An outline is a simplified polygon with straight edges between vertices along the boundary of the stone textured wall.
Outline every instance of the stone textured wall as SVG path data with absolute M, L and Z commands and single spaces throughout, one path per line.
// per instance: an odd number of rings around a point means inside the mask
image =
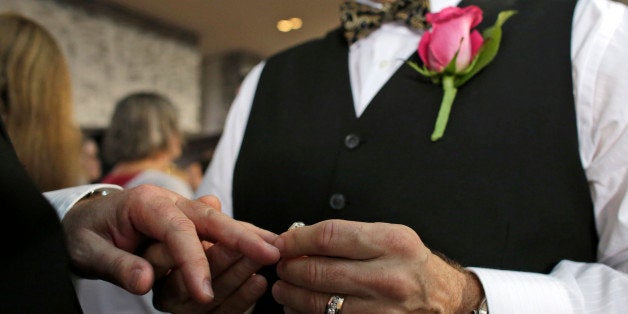
M 51 0 L 0 0 L 0 11 L 12 11 L 21 13 L 40 23 L 50 31 L 62 47 L 68 59 L 73 79 L 74 96 L 76 118 L 83 127 L 105 127 L 109 122 L 116 101 L 131 92 L 142 90 L 152 90 L 160 92 L 169 97 L 179 109 L 182 128 L 188 132 L 200 132 L 201 88 L 200 83 L 202 55 L 194 44 L 173 37 L 164 35 L 110 14 L 91 12 L 87 6 L 74 5 L 67 2 Z

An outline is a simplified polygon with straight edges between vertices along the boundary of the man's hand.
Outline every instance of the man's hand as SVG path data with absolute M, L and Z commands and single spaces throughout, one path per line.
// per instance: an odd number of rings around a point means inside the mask
M 135 294 L 144 294 L 152 288 L 155 277 L 154 269 L 147 260 L 135 254 L 138 250 L 147 248 L 152 243 L 162 243 L 172 260 L 173 268 L 180 271 L 181 281 L 190 297 L 199 302 L 204 303 L 210 302 L 214 296 L 211 283 L 210 267 L 201 240 L 217 243 L 232 251 L 239 252 L 253 261 L 264 265 L 276 262 L 279 258 L 279 251 L 259 235 L 241 223 L 225 215 L 205 202 L 190 200 L 168 190 L 148 185 L 138 187 L 79 202 L 68 213 L 62 221 L 66 234 L 69 252 L 74 270 L 83 276 L 108 280 Z
M 144 256 L 155 268 L 157 281 L 153 289 L 153 302 L 156 308 L 162 311 L 173 313 L 226 313 L 241 314 L 254 305 L 267 289 L 267 280 L 260 275 L 255 274 L 263 265 L 244 256 L 239 252 L 228 249 L 219 243 L 215 244 L 203 240 L 203 244 L 210 266 L 215 297 L 211 302 L 202 303 L 191 298 L 185 287 L 181 271 L 175 268 L 174 262 L 163 243 L 154 244 L 146 250 Z M 273 233 L 256 227 L 248 223 L 240 222 L 243 226 L 262 237 L 265 241 L 271 243 L 276 239 L 277 235 Z M 199 199 L 219 211 L 221 205 L 215 197 L 203 197 Z
M 228 313 L 241 314 L 254 305 L 267 289 L 267 282 L 265 278 L 254 273 L 263 265 L 253 261 L 237 252 L 228 249 L 219 244 L 213 245 L 206 242 L 206 253 L 210 266 L 215 297 L 211 302 L 203 303 L 198 302 L 190 297 L 186 290 L 184 281 L 180 270 L 169 268 L 173 265 L 168 259 L 168 255 L 161 251 L 163 244 L 157 244 L 150 247 L 147 251 L 146 258 L 157 266 L 156 269 L 169 270 L 158 275 L 158 278 L 153 289 L 153 303 L 157 309 L 171 313 Z
M 284 232 L 275 243 L 281 253 L 282 259 L 276 268 L 280 279 L 273 287 L 273 295 L 278 302 L 284 305 L 288 312 L 323 313 L 332 294 L 345 297 L 341 313 L 407 313 L 411 312 L 470 313 L 479 304 L 482 297 L 482 289 L 478 279 L 472 274 L 443 260 L 428 249 L 414 231 L 406 226 L 382 223 L 363 223 L 338 220 L 330 220 Z

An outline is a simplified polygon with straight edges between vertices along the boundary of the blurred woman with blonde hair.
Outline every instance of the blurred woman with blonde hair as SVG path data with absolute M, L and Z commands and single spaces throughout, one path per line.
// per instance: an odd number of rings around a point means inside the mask
M 5 123 L 7 131 L 19 158 L 38 187 L 43 191 L 59 189 L 84 183 L 84 176 L 80 161 L 81 137 L 80 130 L 74 119 L 70 73 L 66 60 L 60 48 L 51 35 L 42 27 L 29 19 L 13 13 L 1 13 L 0 18 L 0 82 L 0 113 Z

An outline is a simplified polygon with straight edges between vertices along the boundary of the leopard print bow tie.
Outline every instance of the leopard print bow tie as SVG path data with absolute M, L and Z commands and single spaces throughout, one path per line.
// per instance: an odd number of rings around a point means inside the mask
M 425 14 L 429 12 L 429 0 L 396 0 L 386 2 L 380 10 L 371 6 L 353 1 L 348 1 L 342 4 L 340 9 L 341 13 L 341 20 L 345 30 L 345 36 L 349 44 L 367 36 L 373 31 L 377 29 L 382 23 L 392 21 L 402 21 L 412 28 L 419 29 L 423 29 L 427 28 L 425 18 Z

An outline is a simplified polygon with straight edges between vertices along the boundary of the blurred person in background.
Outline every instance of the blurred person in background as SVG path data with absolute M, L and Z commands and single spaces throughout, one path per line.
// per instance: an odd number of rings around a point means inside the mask
M 273 234 L 244 225 L 220 213 L 217 199 L 209 196 L 192 201 L 166 189 L 148 185 L 123 190 L 117 185 L 97 184 L 78 186 L 43 193 L 18 157 L 4 123 L 6 118 L 17 126 L 26 125 L 46 129 L 50 117 L 57 117 L 55 110 L 64 111 L 69 110 L 67 99 L 47 108 L 49 116 L 41 117 L 37 104 L 48 106 L 47 96 L 57 100 L 59 92 L 69 98 L 66 62 L 52 36 L 40 25 L 18 14 L 0 12 L 0 107 L 2 111 L 0 123 L 0 200 L 3 210 L 2 226 L 3 256 L 0 271 L 0 296 L 0 313 L 82 313 L 72 281 L 72 275 L 109 280 L 132 293 L 143 294 L 150 290 L 156 280 L 170 280 L 169 269 L 177 274 L 176 285 L 169 290 L 160 289 L 161 303 L 166 304 L 173 299 L 178 300 L 182 294 L 204 304 L 223 305 L 213 301 L 214 289 L 230 309 L 238 308 L 229 302 L 248 308 L 242 297 L 258 294 L 259 278 L 247 277 L 245 285 L 234 285 L 228 281 L 244 282 L 238 269 L 239 261 L 230 260 L 220 251 L 231 250 L 230 257 L 238 252 L 262 264 L 275 262 L 279 257 L 278 251 L 267 243 L 275 239 Z M 163 254 L 149 260 L 137 254 L 138 248 L 145 248 L 152 244 L 161 246 Z M 14 115 L 14 99 L 37 99 L 29 103 L 32 112 L 17 110 L 22 114 Z M 165 256 L 169 257 L 167 267 L 158 272 L 154 267 L 155 261 Z M 205 253 L 201 240 L 217 244 Z M 222 296 L 235 290 L 239 293 L 235 299 Z M 79 149 L 72 152 L 79 168 Z M 79 133 L 71 131 L 68 136 L 78 136 L 76 144 L 80 145 Z M 58 73 L 59 77 L 44 75 L 44 73 Z M 206 257 L 212 253 L 211 262 Z M 50 168 L 57 165 L 47 163 Z M 112 304 L 119 300 L 111 299 Z
M 220 133 L 208 135 L 187 136 L 182 155 L 174 163 L 182 170 L 182 174 L 195 191 L 202 182 L 205 170 L 211 161 L 216 145 L 220 137 Z
M 84 171 L 81 165 L 81 148 L 82 134 L 74 119 L 74 110 L 72 100 L 71 80 L 66 59 L 54 40 L 49 34 L 32 29 L 25 28 L 18 30 L 19 25 L 15 24 L 13 29 L 2 33 L 0 40 L 3 54 L 0 60 L 0 86 L 3 86 L 1 98 L 0 114 L 4 120 L 7 131 L 21 161 L 30 175 L 42 191 L 47 191 L 64 188 L 84 183 Z
M 138 92 L 126 96 L 117 103 L 110 123 L 103 137 L 103 155 L 106 162 L 112 165 L 112 170 L 101 179 L 101 183 L 114 184 L 127 188 L 148 184 L 159 186 L 177 193 L 187 198 L 193 197 L 194 193 L 190 184 L 179 175 L 180 171 L 173 162 L 181 156 L 183 140 L 178 121 L 176 109 L 166 97 L 154 92 Z M 83 308 L 90 313 L 158 313 L 152 302 L 152 292 L 139 296 L 131 294 L 119 287 L 103 280 L 79 280 L 77 284 L 77 291 Z
M 102 164 L 99 153 L 100 151 L 98 144 L 95 139 L 91 137 L 87 134 L 84 134 L 83 138 L 81 159 L 85 172 L 86 183 L 93 183 L 97 182 L 101 179 L 102 175 Z
M 108 127 L 103 138 L 103 156 L 106 162 L 113 166 L 112 170 L 102 178 L 101 182 L 121 185 L 125 187 L 130 187 L 148 183 L 169 189 L 186 197 L 194 196 L 191 186 L 179 176 L 179 170 L 174 162 L 182 155 L 183 135 L 179 127 L 177 111 L 169 99 L 162 95 L 152 92 L 139 92 L 127 96 L 118 102 Z

